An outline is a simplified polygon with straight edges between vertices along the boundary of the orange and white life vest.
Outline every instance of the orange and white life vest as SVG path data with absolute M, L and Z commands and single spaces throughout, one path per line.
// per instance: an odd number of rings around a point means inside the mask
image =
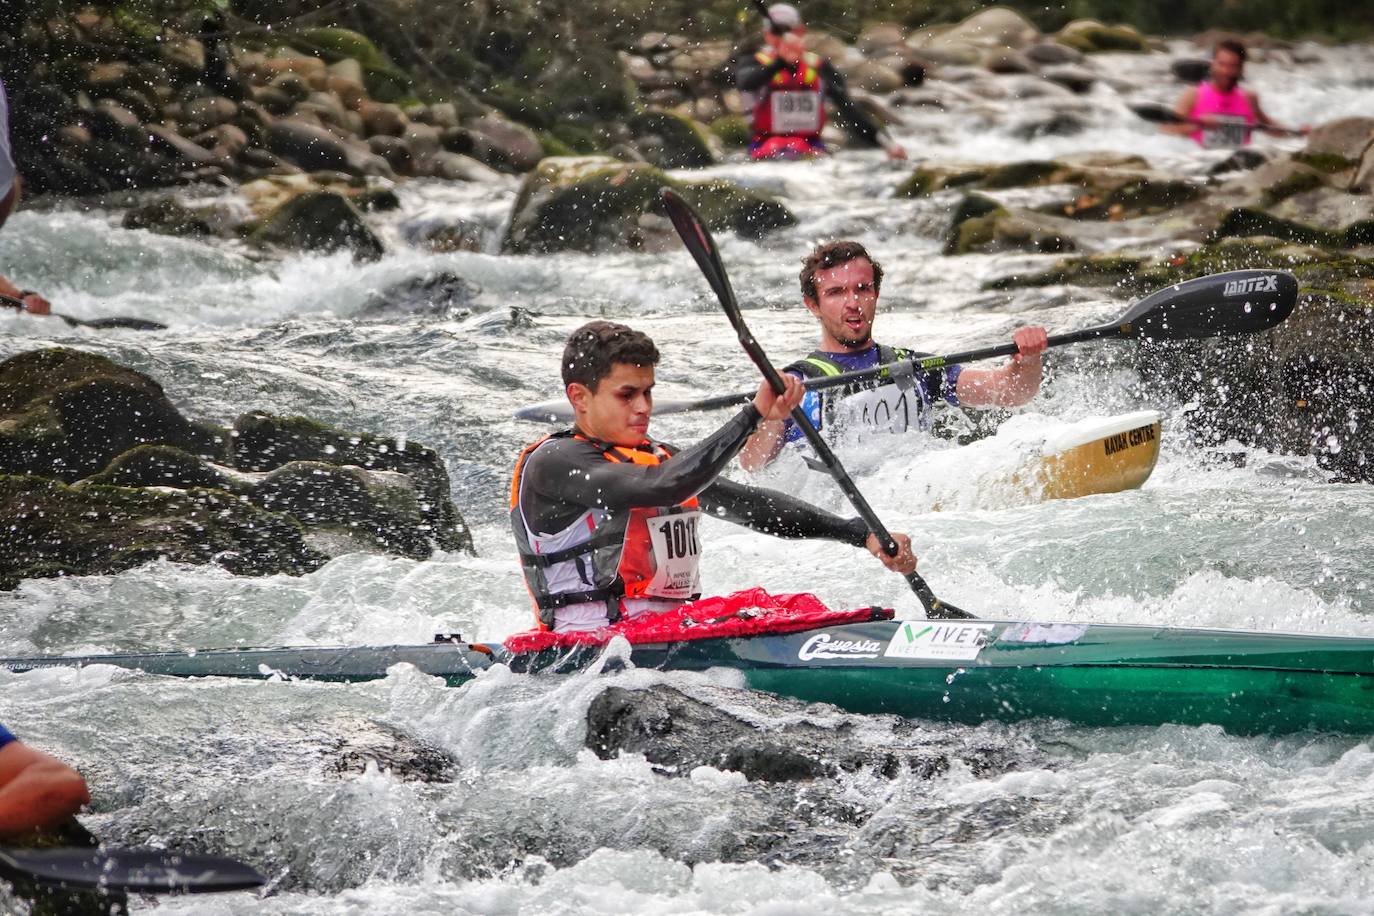
M 756 93 L 752 119 L 752 126 L 755 138 L 774 136 L 796 136 L 818 141 L 825 124 L 824 83 L 821 75 L 822 59 L 814 53 L 806 52 L 797 66 L 784 68 Z M 756 53 L 756 61 L 765 66 L 771 66 L 777 58 L 772 52 L 766 49 Z
M 525 448 L 516 462 L 510 500 L 512 527 L 526 583 L 533 599 L 540 627 L 552 628 L 556 609 L 578 604 L 602 603 L 611 622 L 619 619 L 627 602 L 642 599 L 677 602 L 695 599 L 700 595 L 698 526 L 701 514 L 695 496 L 676 506 L 631 509 L 616 513 L 592 507 L 559 532 L 545 533 L 532 531 L 523 510 L 523 469 L 538 448 L 555 439 L 574 437 L 598 446 L 607 461 L 655 466 L 673 455 L 663 444 L 647 442 L 637 447 L 613 446 L 569 430 L 548 436 Z

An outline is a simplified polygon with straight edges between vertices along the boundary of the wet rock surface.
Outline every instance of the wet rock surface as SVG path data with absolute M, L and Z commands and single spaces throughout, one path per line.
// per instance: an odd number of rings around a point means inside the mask
M 871 725 L 874 720 L 838 715 L 825 707 L 810 707 L 796 701 L 753 693 L 736 697 L 723 689 L 692 697 L 666 685 L 634 690 L 608 685 L 593 701 L 587 711 L 586 745 L 604 760 L 626 753 L 641 754 L 664 775 L 686 776 L 699 766 L 740 773 L 751 781 L 770 783 L 831 779 L 846 773 L 863 773 L 888 780 L 900 777 L 932 778 L 947 772 L 953 762 L 967 767 L 976 775 L 992 775 L 1021 764 L 1019 752 L 950 732 L 923 733 L 917 723 L 891 718 L 879 732 L 867 731 L 860 741 L 856 733 L 861 721 Z M 727 710 L 748 709 L 748 717 Z
M 450 497 L 447 473 L 435 453 L 419 444 L 339 430 L 304 419 L 246 413 L 229 429 L 185 419 L 152 379 L 103 358 L 72 349 L 33 351 L 0 363 L 0 513 L 12 532 L 0 554 L 0 585 L 11 587 L 24 578 L 118 572 L 156 559 L 217 564 L 240 574 L 303 573 L 319 567 L 330 555 L 362 548 L 425 559 L 436 549 L 471 551 L 471 537 Z
M 664 250 L 677 239 L 662 209 L 659 194 L 663 187 L 673 188 L 698 209 L 709 228 L 754 237 L 796 223 L 796 218 L 778 201 L 726 181 L 699 183 L 681 182 L 646 164 L 620 162 L 606 157 L 547 158 L 522 186 L 503 248 L 509 253 L 547 253 L 561 251 Z

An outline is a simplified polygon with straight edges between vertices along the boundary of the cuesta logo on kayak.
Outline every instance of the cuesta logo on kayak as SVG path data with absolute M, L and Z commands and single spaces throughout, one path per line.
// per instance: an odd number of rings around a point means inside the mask
M 885 657 L 936 659 L 973 660 L 988 641 L 987 637 L 996 624 L 989 623 L 925 623 L 918 621 L 905 621 L 897 628 L 884 652 Z
M 817 659 L 868 658 L 877 658 L 882 648 L 879 642 L 871 640 L 846 640 L 834 639 L 828 634 L 822 633 L 808 639 L 798 651 L 798 658 L 804 661 Z
M 1228 281 L 1225 285 L 1223 295 L 1229 297 L 1259 292 L 1272 292 L 1278 289 L 1278 275 L 1268 275 L 1259 277 Z

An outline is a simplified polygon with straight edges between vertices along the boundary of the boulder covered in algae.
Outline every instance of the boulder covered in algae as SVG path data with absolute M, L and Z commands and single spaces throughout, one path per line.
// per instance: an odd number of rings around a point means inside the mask
M 472 551 L 471 535 L 450 497 L 448 476 L 437 454 L 420 444 L 328 427 L 305 418 L 246 413 L 226 428 L 185 418 L 153 379 L 95 354 L 60 348 L 27 352 L 0 363 L 0 521 L 10 533 L 0 548 L 0 587 L 13 587 L 24 578 L 116 573 L 156 559 L 193 563 L 214 563 L 240 575 L 305 574 L 339 553 L 367 550 L 425 559 L 436 549 Z
M 600 252 L 622 250 L 667 250 L 679 244 L 658 198 L 664 187 L 673 188 L 699 212 L 709 228 L 754 238 L 797 223 L 796 217 L 779 201 L 723 180 L 698 183 L 679 182 L 646 163 L 627 163 L 607 157 L 550 157 L 527 176 L 517 198 L 503 247 L 509 253 Z

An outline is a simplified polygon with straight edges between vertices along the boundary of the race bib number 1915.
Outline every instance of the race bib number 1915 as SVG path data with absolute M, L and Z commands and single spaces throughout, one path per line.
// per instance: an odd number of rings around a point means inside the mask
M 820 131 L 821 99 L 820 93 L 803 91 L 777 91 L 772 94 L 770 100 L 773 132 L 778 134 L 801 133 L 805 134 L 816 133 Z

